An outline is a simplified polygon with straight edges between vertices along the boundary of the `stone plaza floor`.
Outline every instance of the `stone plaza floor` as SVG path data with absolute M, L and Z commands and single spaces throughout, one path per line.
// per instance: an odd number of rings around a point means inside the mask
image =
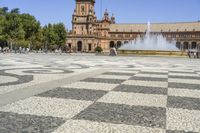
M 200 133 L 200 59 L 157 57 L 119 57 L 97 56 L 86 54 L 61 55 L 49 54 L 0 54 L 0 133 Z

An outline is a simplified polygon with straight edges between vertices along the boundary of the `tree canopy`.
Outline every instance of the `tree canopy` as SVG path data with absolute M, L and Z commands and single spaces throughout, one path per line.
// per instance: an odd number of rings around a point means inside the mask
M 31 46 L 31 49 L 37 50 L 46 48 L 47 49 L 52 49 L 59 48 L 64 46 L 67 35 L 67 31 L 64 24 L 63 23 L 53 24 L 49 24 L 42 27 L 39 21 L 33 16 L 29 14 L 25 14 L 25 13 L 21 14 L 19 8 L 15 8 L 10 10 L 6 7 L 0 7 L 0 46 L 2 47 L 7 46 L 11 46 L 11 43 L 12 44 L 14 48 L 23 47 L 27 47 Z

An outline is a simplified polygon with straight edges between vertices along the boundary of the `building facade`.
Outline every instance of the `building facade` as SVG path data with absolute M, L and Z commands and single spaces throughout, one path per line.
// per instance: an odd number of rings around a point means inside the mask
M 147 30 L 147 24 L 116 24 L 114 15 L 110 16 L 107 10 L 106 10 L 102 19 L 98 20 L 95 14 L 94 5 L 95 7 L 95 0 L 76 0 L 76 6 L 74 12 L 72 16 L 72 30 L 67 38 L 66 44 L 72 51 L 77 52 L 94 52 L 96 47 L 99 46 L 105 51 L 103 52 L 108 52 L 111 47 L 115 47 L 118 48 L 123 45 L 129 42 L 134 40 L 138 37 L 143 37 Z M 151 24 L 151 34 L 161 34 L 165 37 L 170 41 L 176 42 L 176 46 L 182 51 L 192 49 L 200 50 L 200 22 L 198 21 L 196 22 L 190 22 L 168 23 L 155 23 Z

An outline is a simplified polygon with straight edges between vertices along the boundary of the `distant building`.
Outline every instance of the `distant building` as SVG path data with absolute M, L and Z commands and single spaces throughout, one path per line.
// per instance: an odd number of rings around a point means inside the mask
M 102 47 L 105 52 L 109 51 L 110 47 L 114 47 L 118 48 L 124 44 L 128 43 L 130 41 L 135 40 L 138 36 L 143 37 L 147 30 L 147 24 L 116 24 L 113 14 L 110 18 L 108 11 L 106 10 L 102 19 L 98 21 L 94 10 L 95 0 L 76 0 L 76 7 L 72 16 L 72 31 L 69 35 L 67 39 L 66 45 L 70 47 L 73 51 L 82 52 L 94 52 L 94 49 L 98 46 Z M 199 21 L 195 22 L 190 22 L 168 23 L 151 23 L 151 34 L 161 34 L 166 37 L 168 41 L 176 41 L 176 46 L 181 50 L 196 49 L 200 49 L 200 22 Z

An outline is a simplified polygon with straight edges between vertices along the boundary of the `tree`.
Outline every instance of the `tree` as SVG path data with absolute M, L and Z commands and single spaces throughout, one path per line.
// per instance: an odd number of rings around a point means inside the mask
M 43 30 L 44 42 L 48 47 L 49 49 L 54 50 L 57 48 L 60 48 L 64 46 L 67 34 L 67 32 L 65 28 L 64 24 L 60 23 L 56 24 L 49 24 L 43 27 Z
M 11 10 L 10 13 L 15 14 L 19 14 L 20 13 L 19 8 L 15 8 Z
M 25 32 L 23 28 L 23 24 L 21 23 L 21 19 L 19 14 L 13 13 L 9 13 L 5 15 L 6 21 L 4 24 L 4 33 L 6 37 L 7 42 L 10 43 L 14 43 L 16 45 L 20 45 L 20 42 L 26 42 L 24 41 L 25 33 Z M 21 44 L 24 45 L 25 45 L 25 43 Z
M 60 48 L 60 47 L 64 46 L 67 34 L 67 32 L 63 23 L 53 24 L 49 24 L 43 27 L 41 27 L 41 25 L 39 21 L 33 16 L 29 14 L 20 14 L 20 12 L 19 8 L 13 8 L 15 9 L 11 9 L 10 13 L 9 11 L 7 7 L 4 7 L 0 8 L 0 44 L 12 44 L 16 46 L 17 47 L 21 46 L 24 47 L 28 47 L 30 43 L 32 49 L 36 49 L 37 50 L 43 47 L 44 46 L 48 47 L 50 49 Z
M 41 46 L 42 39 L 40 38 L 41 36 L 39 35 L 43 32 L 41 32 L 41 28 L 40 23 L 36 20 L 34 16 L 32 16 L 29 14 L 21 14 L 21 22 L 23 26 L 23 31 L 24 29 L 25 33 L 24 39 L 28 41 L 30 43 L 28 44 L 35 45 L 39 45 L 35 43 L 39 43 Z
M 63 23 L 57 23 L 59 24 L 54 24 L 53 26 L 55 34 L 56 35 L 55 42 L 58 46 L 59 47 L 65 46 L 64 45 L 66 40 L 67 34 L 67 32 Z

